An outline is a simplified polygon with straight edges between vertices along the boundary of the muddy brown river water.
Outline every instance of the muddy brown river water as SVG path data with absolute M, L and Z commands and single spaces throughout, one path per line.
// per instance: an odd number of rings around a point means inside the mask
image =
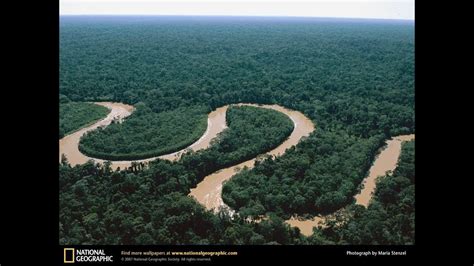
M 64 153 L 71 165 L 82 164 L 91 159 L 102 164 L 105 161 L 86 156 L 79 151 L 78 146 L 80 138 L 87 132 L 96 129 L 101 126 L 107 126 L 116 118 L 121 120 L 132 114 L 134 107 L 121 103 L 101 102 L 96 104 L 104 106 L 111 110 L 107 117 L 91 125 L 66 136 L 60 140 L 60 157 Z M 191 189 L 190 195 L 208 209 L 216 211 L 220 208 L 227 208 L 230 212 L 235 213 L 222 201 L 222 185 L 244 167 L 253 168 L 256 158 L 222 169 L 205 177 L 195 188 Z M 414 135 L 406 135 L 396 137 L 387 141 L 387 145 L 378 156 L 369 171 L 369 175 L 363 180 L 364 188 L 355 197 L 357 204 L 368 206 L 376 185 L 376 178 L 383 175 L 387 172 L 395 169 L 401 149 L 401 142 L 414 139 Z M 237 105 L 245 105 L 276 110 L 288 116 L 294 122 L 294 129 L 290 136 L 276 148 L 266 153 L 275 156 L 280 156 L 289 148 L 297 144 L 302 138 L 306 137 L 316 129 L 314 123 L 302 113 L 276 105 L 262 105 L 242 103 Z M 208 148 L 212 139 L 227 128 L 226 117 L 228 105 L 216 109 L 208 114 L 208 126 L 203 136 L 189 147 L 173 153 L 137 161 L 135 162 L 148 162 L 159 158 L 169 160 L 178 160 L 186 150 L 199 150 Z M 308 236 L 312 234 L 312 228 L 320 223 L 325 217 L 316 216 L 312 219 L 302 219 L 297 216 L 285 221 L 292 226 L 299 228 L 302 234 Z M 122 169 L 131 166 L 132 161 L 113 161 L 111 167 L 115 169 L 119 167 Z

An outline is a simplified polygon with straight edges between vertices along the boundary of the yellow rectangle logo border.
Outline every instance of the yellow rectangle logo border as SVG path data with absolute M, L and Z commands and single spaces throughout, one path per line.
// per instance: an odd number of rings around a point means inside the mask
M 75 248 L 64 248 L 64 263 L 74 263 L 75 261 Z M 68 250 L 72 250 L 72 259 L 71 261 L 67 260 L 66 259 L 66 251 L 70 251 Z

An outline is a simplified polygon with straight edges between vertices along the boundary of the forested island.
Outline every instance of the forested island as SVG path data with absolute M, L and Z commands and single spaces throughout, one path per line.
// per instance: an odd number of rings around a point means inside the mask
M 137 104 L 134 113 L 128 118 L 126 123 L 114 123 L 104 128 L 100 128 L 85 135 L 81 140 L 79 147 L 80 151 L 92 157 L 108 160 L 135 160 L 149 158 L 179 150 L 189 145 L 199 139 L 206 129 L 207 123 L 206 109 L 200 106 L 196 106 L 185 108 L 178 108 L 174 110 L 155 113 L 145 104 Z
M 227 109 L 228 128 L 205 150 L 187 153 L 178 161 L 155 160 L 146 167 L 140 164 L 114 172 L 108 163 L 98 164 L 91 162 L 71 167 L 65 159 L 60 165 L 60 244 L 414 244 L 414 141 L 405 143 L 395 172 L 380 179 L 373 199 L 368 208 L 354 204 L 354 198 L 378 152 L 390 137 L 415 133 L 414 102 L 414 43 L 412 22 L 393 21 L 294 18 L 152 17 L 115 17 L 61 16 L 60 61 L 60 137 L 106 115 L 106 110 L 90 108 L 85 114 L 86 102 L 114 101 L 133 105 L 136 109 L 128 119 L 88 133 L 81 140 L 79 150 L 90 157 L 109 160 L 137 160 L 179 150 L 199 139 L 206 129 L 207 114 L 218 107 L 235 103 L 276 104 L 302 112 L 314 122 L 316 130 L 280 157 L 259 159 L 254 169 L 244 169 L 223 185 L 222 196 L 224 202 L 240 214 L 231 218 L 224 210 L 213 214 L 187 195 L 206 175 L 269 151 L 287 138 L 296 125 L 280 112 L 247 106 Z M 329 214 L 345 206 L 348 214 L 335 217 L 308 238 L 283 221 L 293 215 L 308 216 Z M 264 215 L 269 218 L 256 223 L 245 218 Z

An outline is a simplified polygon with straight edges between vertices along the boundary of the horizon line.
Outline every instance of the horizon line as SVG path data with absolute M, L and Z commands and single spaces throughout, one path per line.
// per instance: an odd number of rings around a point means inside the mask
M 182 17 L 186 16 L 187 17 L 273 17 L 277 18 L 281 17 L 286 18 L 314 18 L 335 19 L 350 19 L 373 20 L 392 20 L 415 21 L 415 18 L 393 18 L 371 17 L 335 17 L 313 16 L 306 16 L 284 15 L 244 15 L 246 14 L 238 15 L 214 14 L 133 14 L 126 13 L 122 14 L 59 14 L 60 18 L 62 16 L 139 16 L 150 17 L 155 16 Z

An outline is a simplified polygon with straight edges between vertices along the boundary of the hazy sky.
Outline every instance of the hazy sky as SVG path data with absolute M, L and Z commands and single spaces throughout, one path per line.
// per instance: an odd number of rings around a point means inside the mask
M 327 17 L 372 18 L 401 19 L 414 19 L 414 0 L 293 0 L 60 0 L 60 15 L 83 15 L 100 14 L 115 15 L 119 14 L 150 15 L 223 15 L 246 16 L 294 16 Z

